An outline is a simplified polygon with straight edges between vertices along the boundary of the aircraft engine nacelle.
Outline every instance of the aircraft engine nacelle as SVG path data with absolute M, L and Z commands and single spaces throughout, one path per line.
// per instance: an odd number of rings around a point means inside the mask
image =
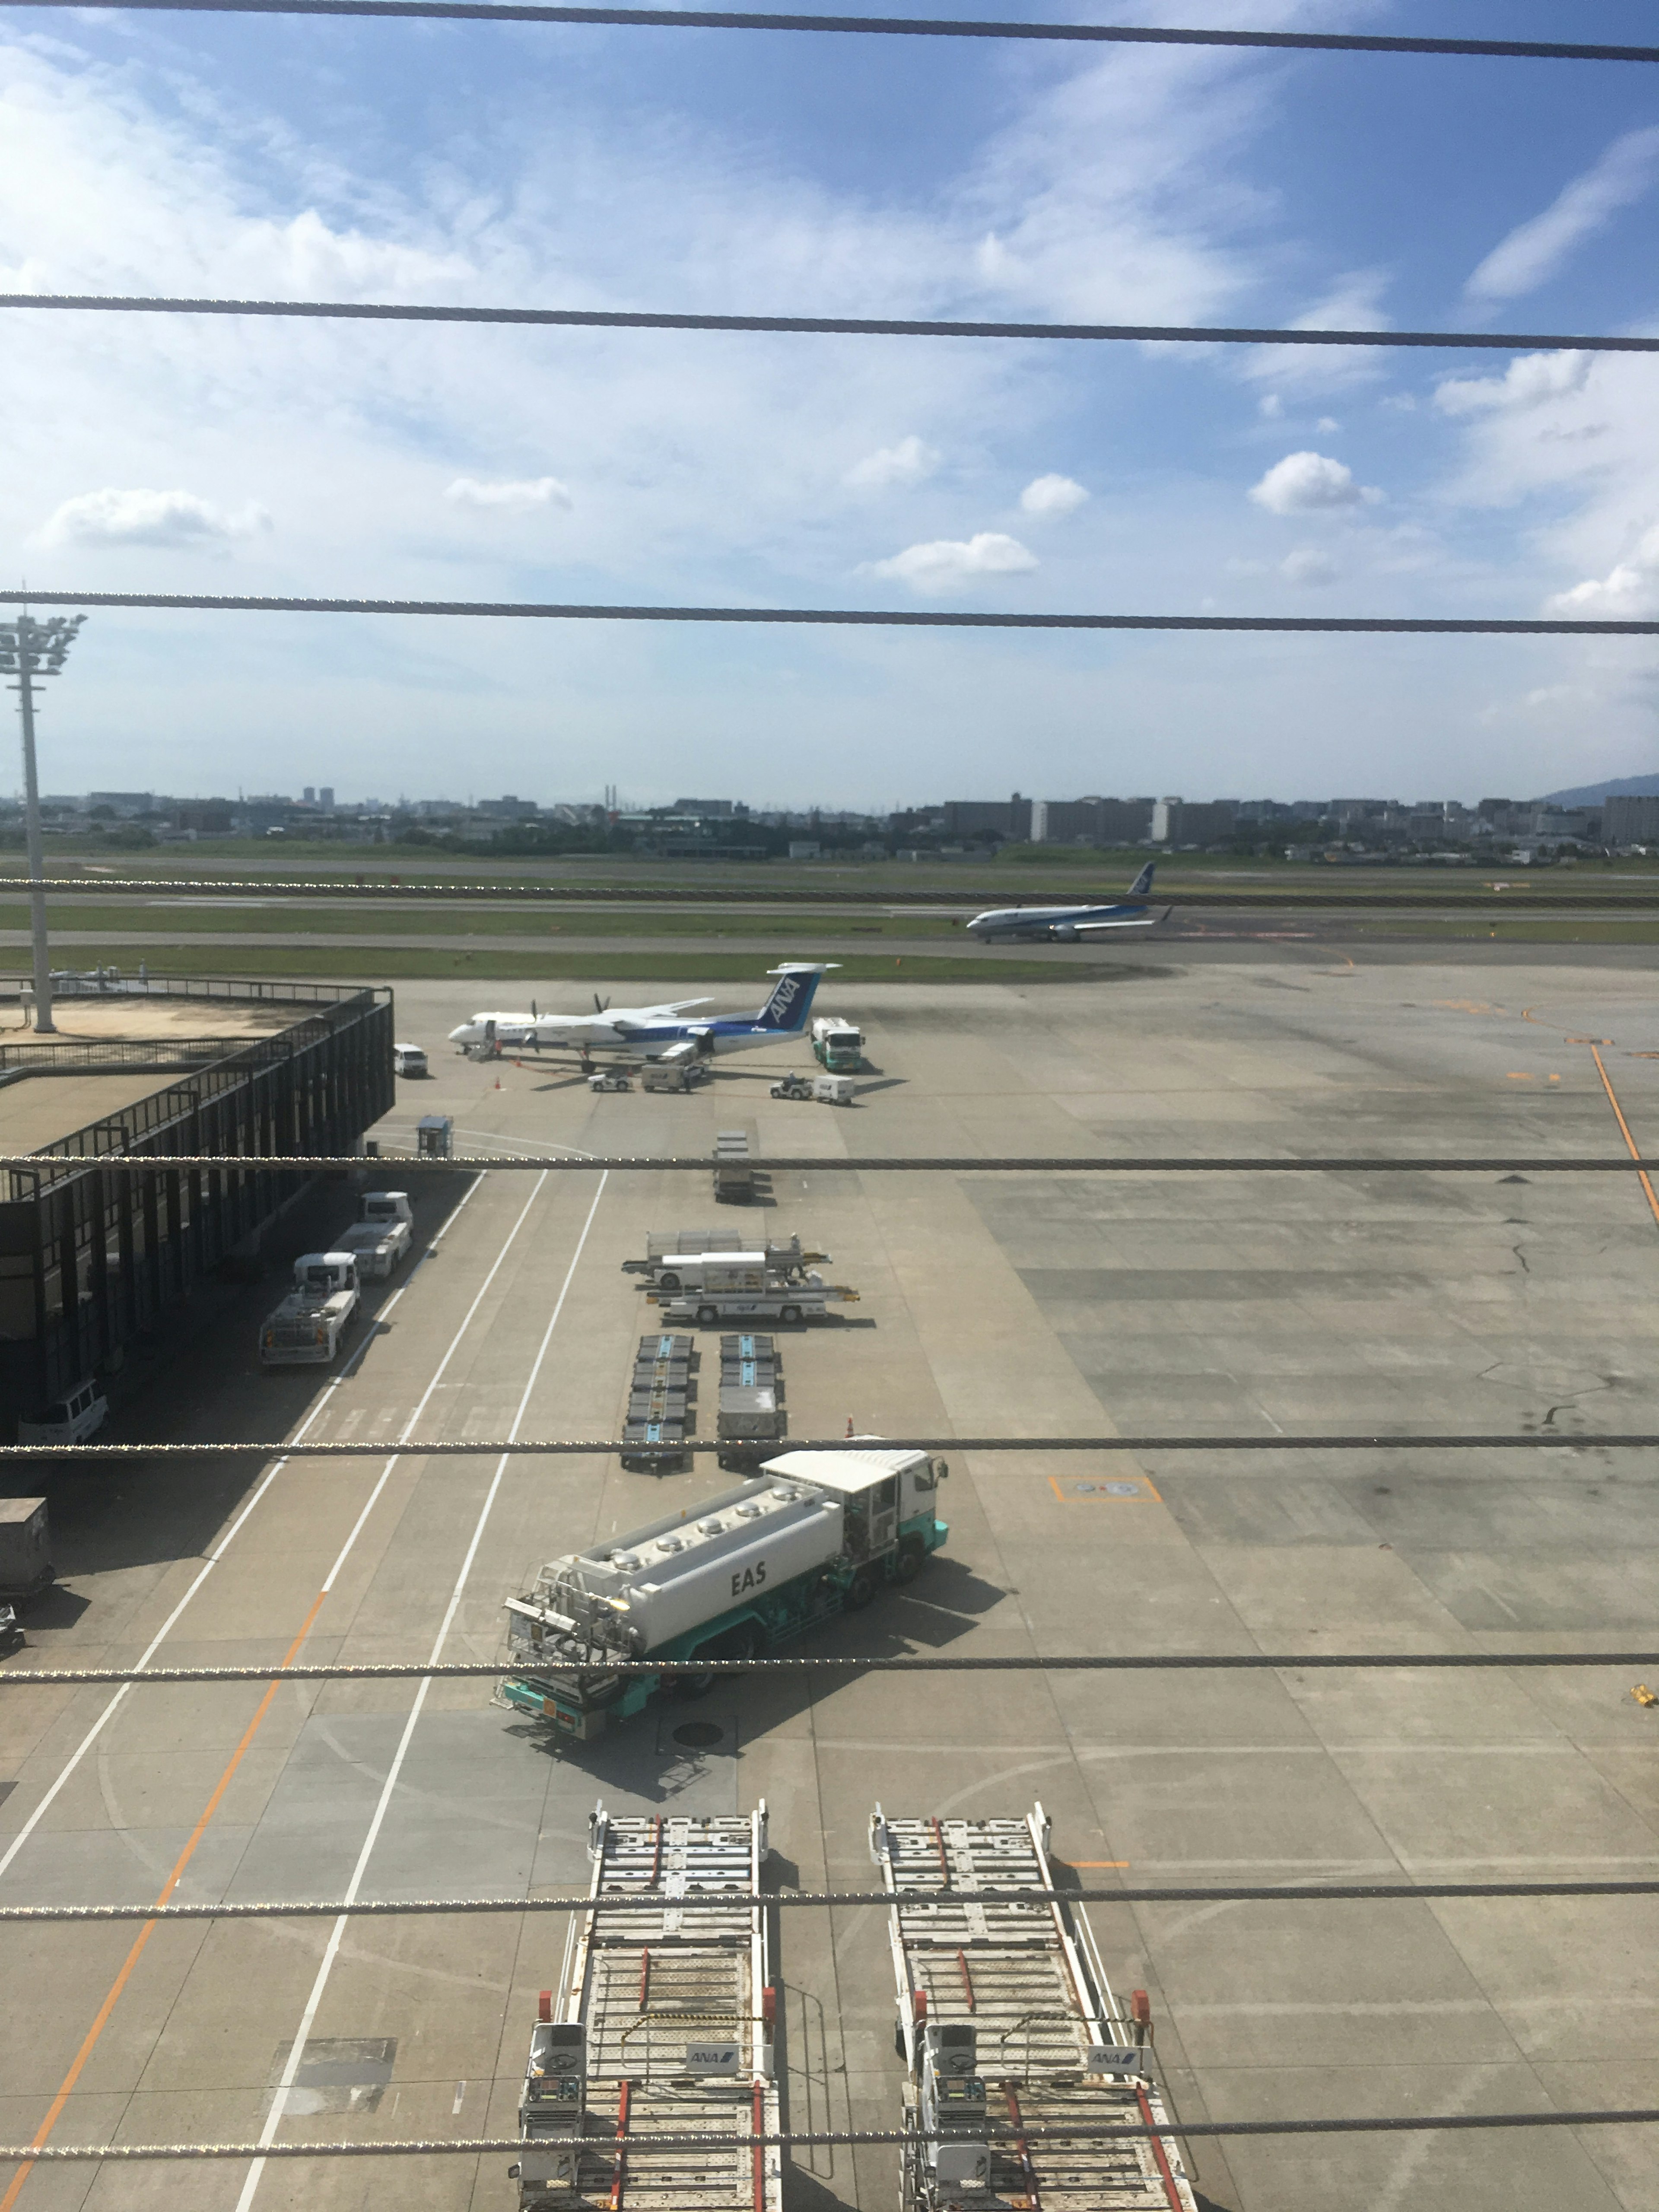
M 1056 924 L 1051 927 L 1050 935 L 1054 941 L 1073 943 L 1079 941 L 1078 930 L 1070 924 Z

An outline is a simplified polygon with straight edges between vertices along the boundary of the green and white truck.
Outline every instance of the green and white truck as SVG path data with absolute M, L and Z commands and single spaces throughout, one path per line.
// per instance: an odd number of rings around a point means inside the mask
M 937 1486 L 949 1473 L 945 1462 L 919 1450 L 883 1450 L 876 1440 L 834 1451 L 787 1451 L 768 1462 L 759 1476 L 592 1549 L 550 1561 L 522 1598 L 507 1601 L 509 1654 L 521 1671 L 502 1683 L 504 1702 L 551 1723 L 556 1741 L 586 1741 L 641 1710 L 658 1688 L 696 1695 L 714 1681 L 700 1662 L 757 1659 L 823 1621 L 868 1605 L 887 1584 L 909 1583 L 949 1534 L 937 1513 Z M 613 1670 L 616 1660 L 652 1661 L 653 1672 L 626 1676 Z

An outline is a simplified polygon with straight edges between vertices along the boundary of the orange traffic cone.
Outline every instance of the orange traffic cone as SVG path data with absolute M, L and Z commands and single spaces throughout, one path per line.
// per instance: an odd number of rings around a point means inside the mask
M 854 1433 L 854 1428 L 853 1418 L 849 1415 L 847 1419 L 845 1434 L 848 1438 L 852 1438 Z

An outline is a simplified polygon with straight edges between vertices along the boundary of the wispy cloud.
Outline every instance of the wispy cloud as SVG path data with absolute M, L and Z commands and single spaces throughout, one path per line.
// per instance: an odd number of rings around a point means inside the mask
M 120 489 L 110 487 L 69 498 L 58 507 L 39 532 L 40 541 L 49 545 L 115 546 L 186 549 L 252 536 L 271 526 L 266 511 L 253 502 L 232 514 L 185 489 Z
M 1358 484 L 1347 465 L 1310 450 L 1289 454 L 1268 470 L 1249 492 L 1249 497 L 1269 512 L 1281 515 L 1342 509 L 1381 499 L 1380 491 Z
M 1642 618 L 1659 611 L 1659 524 L 1647 530 L 1625 560 L 1620 562 L 1604 578 L 1587 580 L 1549 599 L 1547 609 L 1550 613 L 1604 619 Z
M 983 577 L 1028 573 L 1040 566 L 1036 557 L 1018 540 L 1002 533 L 981 532 L 964 541 L 941 540 L 915 544 L 891 557 L 869 564 L 869 573 L 905 582 L 918 591 L 937 593 L 963 587 Z
M 569 510 L 574 503 L 568 488 L 557 479 L 550 476 L 523 480 L 482 480 L 463 477 L 451 483 L 443 495 L 456 505 L 499 512 L 526 513 L 551 506 Z
M 1085 488 L 1073 479 L 1059 473 L 1048 473 L 1034 479 L 1020 494 L 1019 506 L 1024 513 L 1036 517 L 1063 516 L 1073 513 L 1087 502 L 1091 495 Z
M 1279 573 L 1291 583 L 1304 586 L 1322 586 L 1335 581 L 1340 572 L 1337 564 L 1329 555 L 1316 548 L 1301 548 L 1294 550 L 1279 564 Z
M 1628 132 L 1615 139 L 1591 168 L 1568 184 L 1547 210 L 1513 229 L 1473 272 L 1464 289 L 1474 301 L 1493 302 L 1520 297 L 1537 289 L 1556 274 L 1579 244 L 1604 228 L 1619 212 L 1644 198 L 1659 174 L 1659 125 Z
M 864 457 L 847 472 L 846 483 L 857 489 L 884 489 L 912 486 L 927 479 L 939 469 L 942 457 L 939 452 L 914 434 Z

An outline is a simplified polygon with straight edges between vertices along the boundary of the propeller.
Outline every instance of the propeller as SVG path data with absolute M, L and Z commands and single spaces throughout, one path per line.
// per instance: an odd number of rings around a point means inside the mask
M 596 1014 L 602 1014 L 608 1010 L 611 1001 L 608 996 L 602 1001 L 597 992 L 592 994 Z

